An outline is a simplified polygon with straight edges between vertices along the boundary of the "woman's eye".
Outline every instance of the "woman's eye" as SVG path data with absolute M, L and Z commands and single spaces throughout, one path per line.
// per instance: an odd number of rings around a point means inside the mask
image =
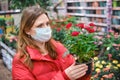
M 43 25 L 42 24 L 37 27 L 39 28 L 43 26 Z
M 49 24 L 51 23 L 47 23 L 47 26 L 51 25 Z

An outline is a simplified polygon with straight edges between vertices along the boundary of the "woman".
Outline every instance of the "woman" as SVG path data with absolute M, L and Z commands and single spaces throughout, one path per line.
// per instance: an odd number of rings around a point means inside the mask
M 52 32 L 49 23 L 50 21 L 47 14 L 46 14 L 44 10 L 37 6 L 31 6 L 33 7 L 29 7 L 24 10 L 23 13 L 21 20 L 19 35 L 18 40 L 18 51 L 16 55 L 14 57 L 12 67 L 12 74 L 13 80 L 75 80 L 85 75 L 87 70 L 87 66 L 84 64 L 78 65 L 74 65 L 75 61 L 73 57 L 68 52 L 66 48 L 60 43 L 56 41 L 51 38 L 51 34 Z M 78 79 L 81 80 L 83 79 Z

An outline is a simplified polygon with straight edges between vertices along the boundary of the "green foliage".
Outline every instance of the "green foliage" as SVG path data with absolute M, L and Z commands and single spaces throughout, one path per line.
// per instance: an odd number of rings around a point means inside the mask
M 4 17 L 2 18 L 1 16 L 0 21 L 0 28 L 1 26 L 5 27 L 6 26 Z
M 102 48 L 106 48 L 104 52 L 104 56 L 109 55 L 107 54 L 112 54 L 112 58 L 115 59 L 120 60 L 120 46 L 119 48 L 120 41 L 120 37 L 119 35 L 116 39 L 115 36 L 112 34 L 109 34 L 105 35 L 105 36 L 102 41 L 103 41 L 103 43 Z M 109 37 L 110 38 L 107 37 L 108 35 Z M 114 46 L 115 43 L 116 46 Z
M 51 2 L 50 0 L 45 0 L 47 1 L 43 0 L 12 0 L 11 3 L 10 8 L 13 9 L 22 9 L 22 10 L 26 7 L 34 5 L 39 4 L 42 8 L 47 9 L 47 6 L 50 6 Z
M 93 33 L 87 33 L 87 29 L 85 32 L 85 30 L 83 31 L 82 29 L 75 26 L 74 26 L 70 28 L 71 29 L 67 31 L 66 36 L 64 40 L 64 44 L 68 49 L 70 52 L 70 53 L 75 54 L 78 58 L 78 62 L 83 63 L 81 62 L 88 61 L 92 58 L 93 58 L 95 54 L 95 50 L 97 50 L 97 46 L 98 45 L 94 44 L 97 40 L 98 39 L 94 38 L 95 34 Z M 80 32 L 80 34 L 76 36 L 72 36 L 72 32 L 74 32 L 75 31 Z
M 56 40 L 61 42 L 62 43 L 63 43 L 65 36 L 66 38 L 65 34 L 65 31 L 62 27 L 60 31 L 58 31 L 58 30 L 54 28 L 53 31 L 53 38 Z
M 12 49 L 16 49 L 17 47 L 16 43 L 17 45 L 17 38 L 16 34 L 12 33 L 8 33 L 10 34 L 5 34 L 1 37 L 1 41 L 6 44 L 6 45 Z

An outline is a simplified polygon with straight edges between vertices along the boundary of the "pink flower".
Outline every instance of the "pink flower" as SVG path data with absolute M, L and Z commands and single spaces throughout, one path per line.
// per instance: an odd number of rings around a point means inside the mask
M 73 36 L 78 36 L 80 32 L 76 31 L 74 31 L 70 34 Z
M 112 54 L 108 54 L 108 59 L 111 60 L 112 58 Z
M 72 27 L 72 23 L 68 23 L 66 26 L 67 29 L 70 29 L 68 28 Z
M 110 77 L 107 78 L 112 78 L 114 74 L 112 73 L 111 72 L 108 76 Z
M 113 33 L 114 31 L 113 30 L 109 30 L 108 32 Z
M 104 71 L 109 71 L 110 69 L 111 68 L 107 67 L 102 70 Z
M 13 42 L 13 39 L 8 40 L 11 42 Z
M 105 37 L 110 38 L 111 36 L 109 34 Z

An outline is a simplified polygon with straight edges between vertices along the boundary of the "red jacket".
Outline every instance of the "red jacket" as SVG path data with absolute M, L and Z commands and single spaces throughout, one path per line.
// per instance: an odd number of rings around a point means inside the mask
M 28 47 L 27 46 L 27 51 L 28 51 L 33 62 L 34 67 L 33 68 L 32 70 L 30 69 L 24 64 L 22 59 L 19 59 L 19 53 L 14 56 L 12 67 L 12 74 L 13 80 L 69 80 L 69 78 L 65 75 L 64 70 L 68 67 L 75 61 L 73 57 L 69 54 L 67 54 L 67 49 L 61 44 L 57 42 L 54 42 L 54 43 L 57 48 L 58 58 L 56 60 L 52 60 L 48 55 L 46 56 L 42 56 L 39 52 L 39 51 L 34 48 Z
M 33 61 L 33 67 L 34 65 L 33 69 L 28 68 L 23 62 L 25 60 L 19 59 L 19 53 L 14 56 L 12 67 L 12 76 L 13 80 L 70 80 L 66 75 L 64 72 L 64 70 L 68 67 L 73 63 L 74 63 L 75 60 L 73 59 L 75 58 L 71 57 L 73 56 L 67 53 L 67 49 L 61 44 L 58 42 L 54 42 L 54 44 L 57 48 L 58 58 L 56 60 L 52 60 L 48 55 L 44 56 L 40 54 L 38 50 L 30 47 L 27 47 L 27 51 L 29 52 L 31 60 Z M 83 80 L 82 79 L 79 79 L 79 80 Z M 87 79 L 83 79 L 84 80 L 85 80 Z

